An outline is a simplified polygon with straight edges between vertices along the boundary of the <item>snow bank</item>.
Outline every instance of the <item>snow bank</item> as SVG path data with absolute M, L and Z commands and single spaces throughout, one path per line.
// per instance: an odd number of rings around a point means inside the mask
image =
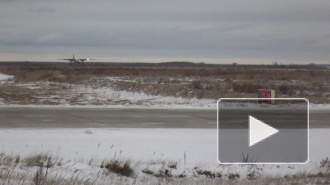
M 9 75 L 8 75 L 0 73 L 0 81 L 3 81 L 8 80 L 13 78 L 15 76 Z

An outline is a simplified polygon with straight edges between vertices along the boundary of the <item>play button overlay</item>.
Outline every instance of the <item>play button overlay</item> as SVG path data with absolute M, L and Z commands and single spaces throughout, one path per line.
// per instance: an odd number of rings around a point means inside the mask
M 272 127 L 257 119 L 252 116 L 249 116 L 249 145 L 250 147 L 263 140 L 269 137 L 278 132 L 278 130 Z
M 218 101 L 218 162 L 225 164 L 304 164 L 308 162 L 309 156 L 309 143 L 308 139 L 309 127 L 309 104 L 307 99 L 295 98 L 273 98 L 276 102 L 272 104 L 260 103 L 261 102 L 274 102 L 274 101 L 261 101 L 257 98 L 246 98 L 242 99 L 232 98 L 223 98 Z

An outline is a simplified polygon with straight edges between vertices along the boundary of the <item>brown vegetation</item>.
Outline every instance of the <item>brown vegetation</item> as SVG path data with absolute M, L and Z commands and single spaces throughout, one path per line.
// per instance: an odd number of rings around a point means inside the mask
M 0 72 L 6 74 L 15 75 L 14 80 L 21 83 L 41 81 L 76 84 L 91 85 L 96 88 L 103 87 L 110 87 L 116 90 L 121 90 L 142 92 L 153 95 L 170 96 L 189 98 L 201 98 L 218 99 L 222 97 L 256 97 L 258 89 L 262 88 L 267 89 L 275 89 L 277 97 L 304 97 L 315 103 L 330 103 L 330 70 L 304 69 L 281 69 L 247 68 L 215 68 L 163 67 L 132 67 L 114 66 L 110 67 L 98 66 L 57 66 L 49 67 L 45 66 L 27 67 L 22 67 L 12 66 L 10 67 L 0 67 Z M 128 80 L 109 81 L 99 80 L 104 77 L 118 77 L 128 79 Z
M 127 161 L 123 164 L 119 163 L 121 162 L 117 160 L 111 160 L 111 161 L 106 163 L 104 167 L 110 171 L 110 172 L 115 173 L 120 175 L 129 177 L 132 176 L 134 171 L 133 170 L 131 166 L 129 161 Z
M 10 67 L 0 67 L 0 72 L 7 74 L 15 75 L 15 79 L 23 81 L 36 81 L 40 80 L 57 81 L 63 81 L 76 76 L 87 79 L 92 76 L 135 76 L 158 77 L 211 77 L 223 79 L 238 80 L 252 80 L 256 81 L 271 80 L 292 80 L 314 82 L 315 80 L 320 81 L 329 80 L 329 70 L 314 70 L 316 69 L 308 70 L 294 70 L 264 69 L 218 68 L 156 68 L 148 67 L 150 68 L 134 67 L 108 67 L 86 66 L 69 66 L 47 67 L 48 66 L 24 67 L 12 66 Z

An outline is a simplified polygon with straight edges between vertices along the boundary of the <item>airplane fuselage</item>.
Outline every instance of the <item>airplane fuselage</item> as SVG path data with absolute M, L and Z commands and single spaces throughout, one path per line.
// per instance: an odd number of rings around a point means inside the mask
M 62 59 L 60 60 L 65 60 L 70 61 L 71 65 L 73 63 L 78 63 L 83 64 L 84 61 L 94 60 L 96 59 L 90 59 L 86 58 L 82 59 L 76 59 L 73 53 L 73 57 L 68 59 Z

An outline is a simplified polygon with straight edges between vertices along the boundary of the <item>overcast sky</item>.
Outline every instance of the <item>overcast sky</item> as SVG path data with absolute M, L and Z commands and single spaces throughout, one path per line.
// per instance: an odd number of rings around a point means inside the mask
M 275 61 L 282 63 L 311 63 L 330 63 L 330 0 L 324 0 L 237 0 L 233 1 L 227 0 L 136 0 L 132 1 L 124 0 L 58 0 L 54 1 L 36 0 L 0 0 L 0 60 L 41 60 L 54 61 L 58 58 L 69 58 L 74 53 L 78 57 L 91 57 L 103 61 L 168 61 L 177 59 L 218 63 L 225 62 L 246 62 L 271 63 Z

